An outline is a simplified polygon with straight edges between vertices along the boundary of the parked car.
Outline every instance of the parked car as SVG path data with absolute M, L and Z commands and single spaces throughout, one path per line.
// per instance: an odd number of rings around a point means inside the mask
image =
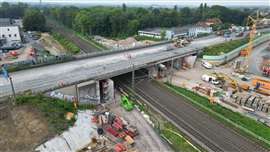
M 214 66 L 210 63 L 206 61 L 202 61 L 202 64 L 201 64 L 204 68 L 208 69 L 212 69 L 213 67 Z

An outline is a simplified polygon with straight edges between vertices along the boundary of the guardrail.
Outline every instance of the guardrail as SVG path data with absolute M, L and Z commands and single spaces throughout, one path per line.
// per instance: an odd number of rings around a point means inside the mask
M 172 42 L 170 41 L 163 41 L 163 42 L 150 45 L 141 46 L 127 49 L 114 50 L 101 52 L 96 52 L 88 54 L 75 56 L 68 55 L 56 56 L 51 56 L 47 58 L 35 60 L 27 60 L 19 62 L 8 64 L 7 65 L 8 71 L 11 72 L 17 71 L 34 68 L 46 66 L 50 65 L 55 64 L 63 63 L 73 61 L 86 59 L 101 56 L 115 54 L 120 53 L 127 52 L 135 50 L 140 49 L 151 47 L 168 44 Z
M 249 44 L 245 44 L 241 46 L 228 53 L 221 55 L 217 56 L 213 56 L 205 55 L 204 54 L 203 59 L 208 61 L 214 64 L 219 65 L 226 63 L 231 60 L 239 56 L 240 55 L 240 51 L 247 47 L 248 45 Z M 270 40 L 270 33 L 268 34 L 262 35 L 262 36 L 254 40 L 253 43 L 254 47 L 255 47 L 269 40 Z

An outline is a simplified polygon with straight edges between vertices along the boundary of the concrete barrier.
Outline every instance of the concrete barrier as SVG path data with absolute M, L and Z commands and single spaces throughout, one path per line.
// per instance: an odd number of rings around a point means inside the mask
M 221 55 L 217 56 L 213 56 L 205 55 L 204 54 L 203 59 L 208 61 L 216 65 L 220 65 L 226 63 L 231 60 L 239 56 L 240 55 L 240 51 L 247 47 L 248 45 L 249 44 L 245 44 L 241 46 L 228 53 Z M 258 38 L 253 41 L 253 46 L 255 47 L 269 40 L 270 40 L 270 33 L 263 35 L 262 36 Z

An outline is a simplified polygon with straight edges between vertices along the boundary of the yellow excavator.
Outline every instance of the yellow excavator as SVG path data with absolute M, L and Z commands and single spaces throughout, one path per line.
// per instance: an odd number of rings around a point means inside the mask
M 237 81 L 233 79 L 227 75 L 223 73 L 213 73 L 211 74 L 215 75 L 216 78 L 221 81 L 221 86 L 222 88 L 226 87 L 225 85 L 226 83 L 229 84 L 230 87 L 237 90 L 234 91 L 241 92 L 242 90 Z

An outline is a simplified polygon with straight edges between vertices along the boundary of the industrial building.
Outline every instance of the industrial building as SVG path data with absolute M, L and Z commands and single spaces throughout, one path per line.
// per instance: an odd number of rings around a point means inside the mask
M 190 28 L 189 28 L 188 32 L 188 36 L 191 37 L 196 37 L 201 34 L 209 34 L 213 32 L 212 27 L 208 26 L 195 26 Z
M 0 45 L 8 45 L 8 46 L 13 44 L 14 43 L 20 43 L 21 41 L 20 30 L 18 25 L 14 24 L 13 23 L 11 19 L 7 18 L 0 18 Z
M 167 29 L 155 28 L 150 28 L 143 30 L 138 31 L 138 35 L 140 36 L 144 36 L 149 37 L 160 39 L 162 38 L 162 34 L 160 33 L 164 32 L 164 39 L 170 40 L 171 39 L 175 38 L 192 37 L 196 37 L 200 34 L 206 33 L 208 34 L 212 33 L 212 27 L 208 26 L 202 26 L 198 25 L 196 26 L 188 25 L 190 26 L 176 27 L 171 28 Z

